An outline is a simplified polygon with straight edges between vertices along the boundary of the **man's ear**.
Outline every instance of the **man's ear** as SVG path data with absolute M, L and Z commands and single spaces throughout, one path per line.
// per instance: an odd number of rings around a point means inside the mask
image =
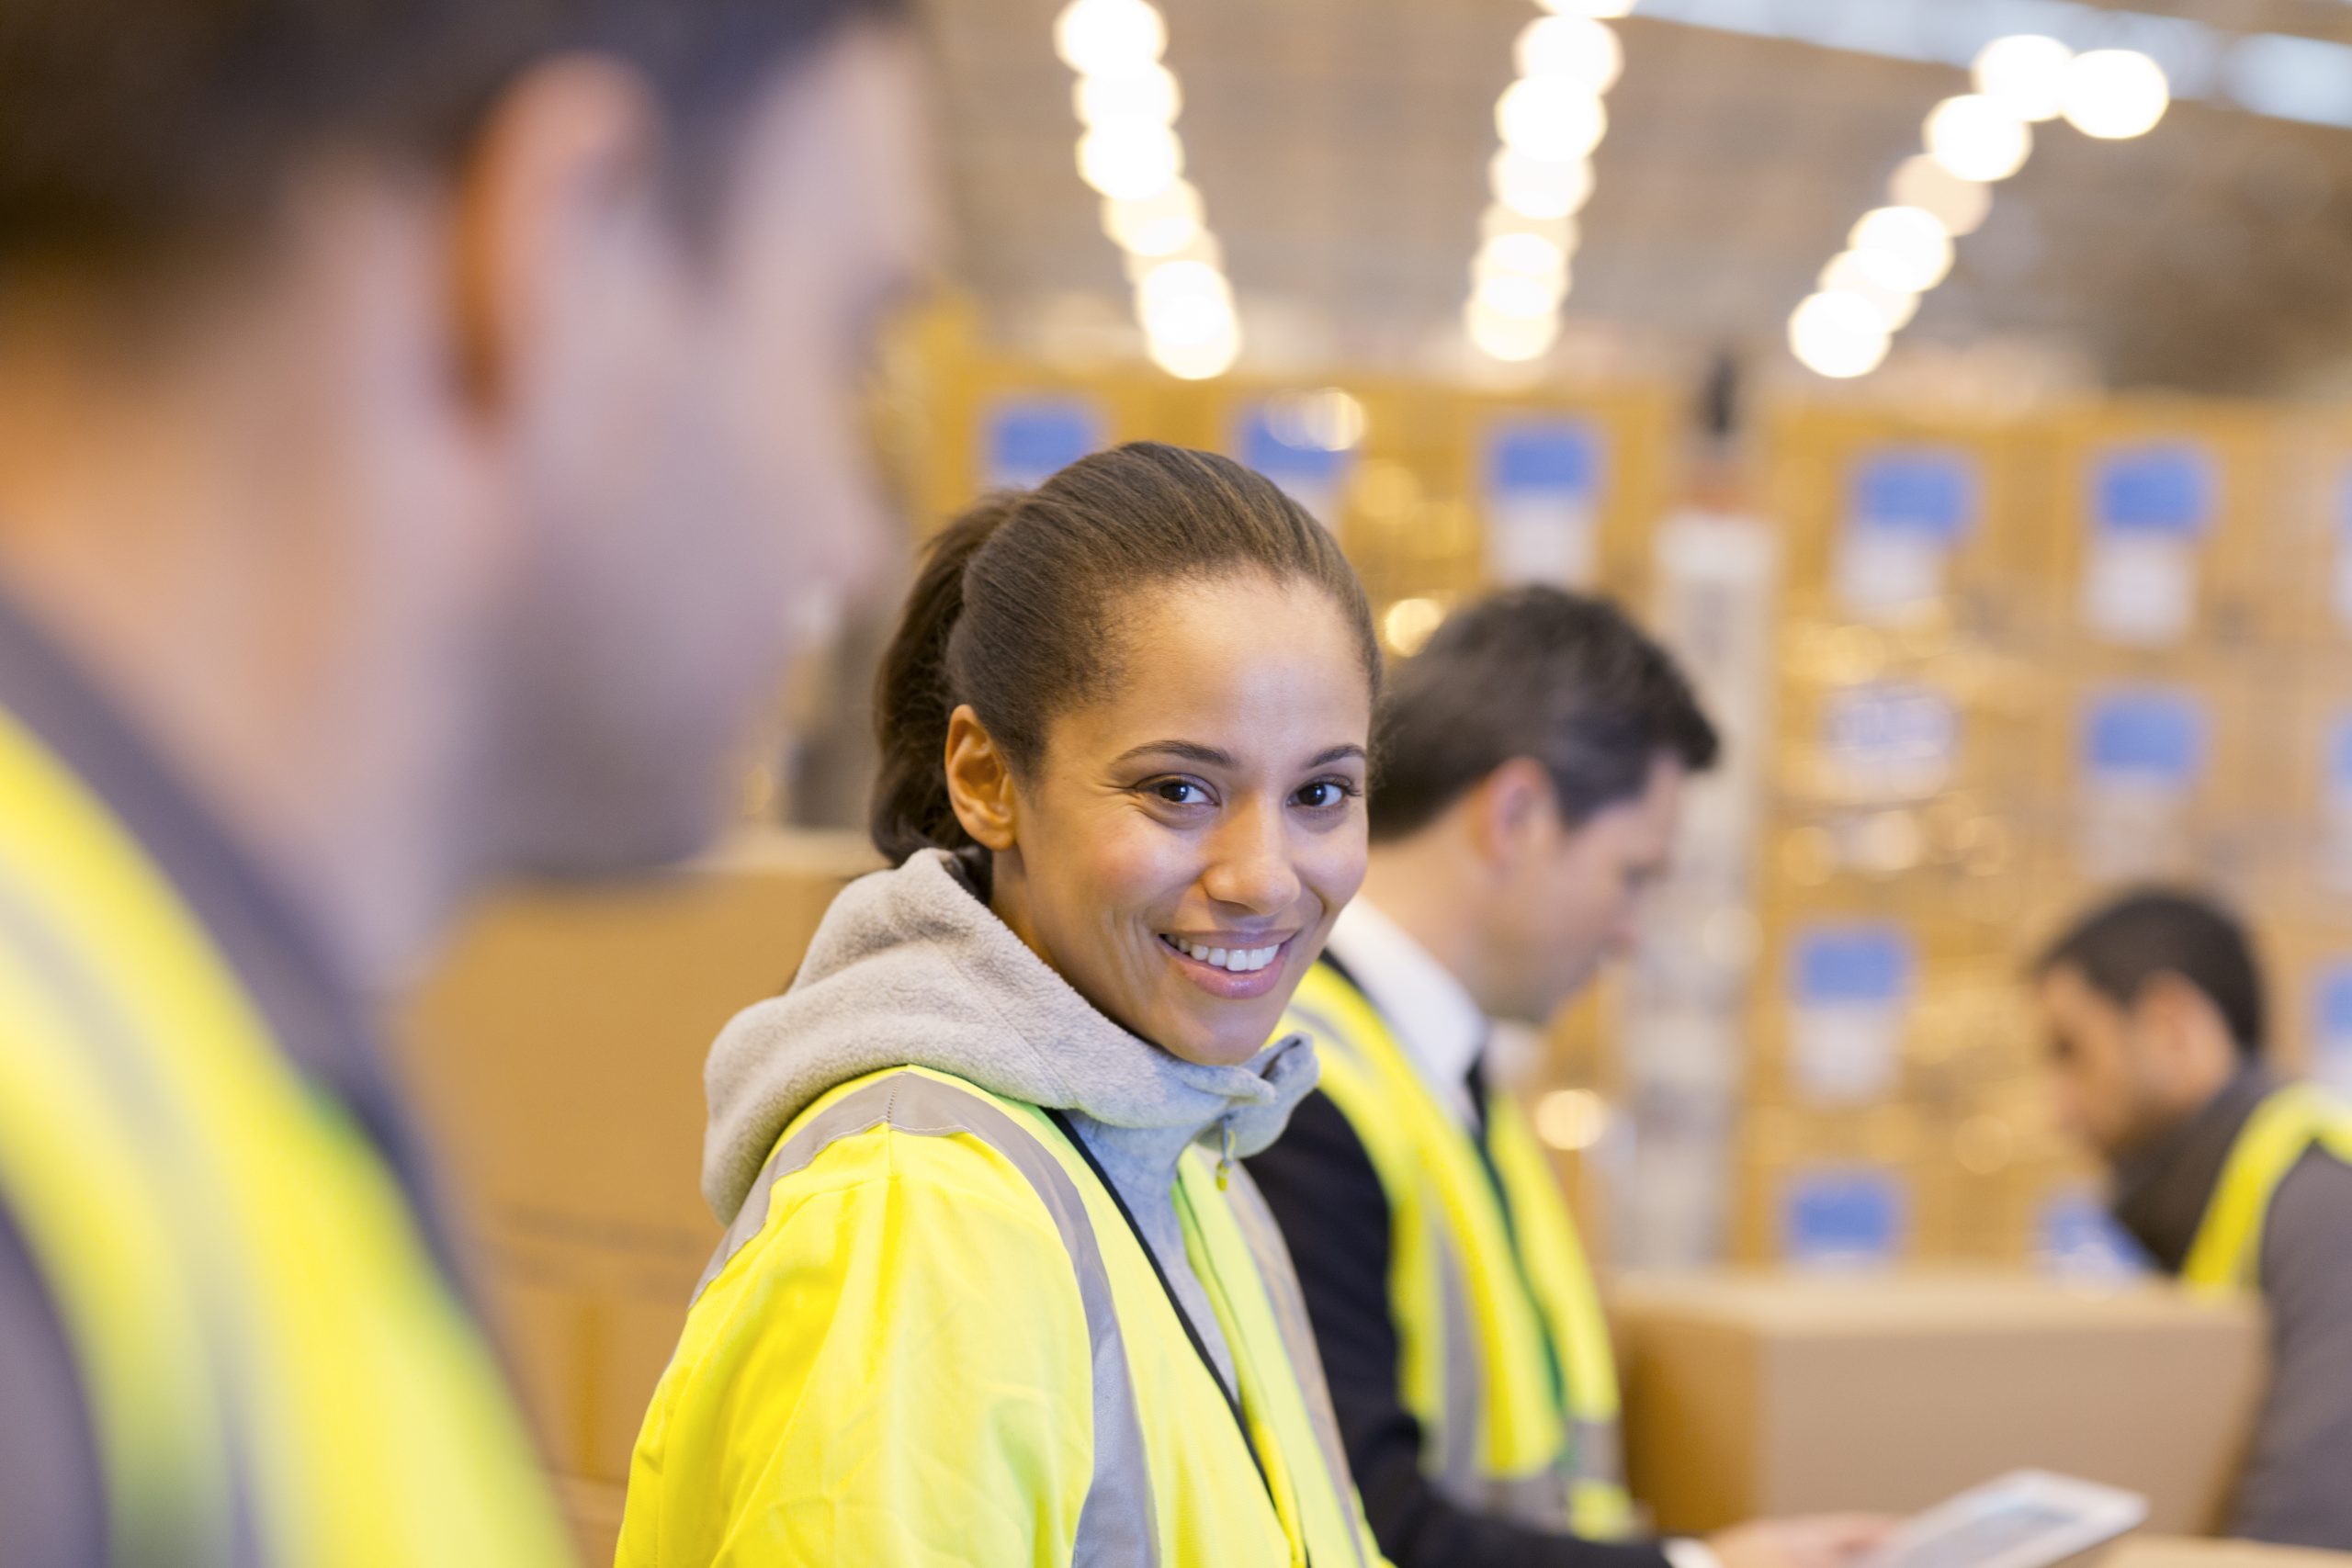
M 976 842 L 996 853 L 1009 852 L 1017 842 L 1016 793 L 1010 763 L 969 705 L 959 705 L 951 716 L 945 750 L 945 777 L 951 804 L 960 823 Z
M 660 167 L 662 118 L 650 88 L 638 73 L 616 62 L 580 54 L 531 66 L 501 93 L 464 156 L 457 186 L 452 251 L 455 361 L 465 392 L 480 406 L 496 411 L 541 360 L 544 344 L 566 336 L 582 312 L 599 311 L 613 269 L 642 259 L 617 253 L 641 245 Z
M 1550 774 L 1538 761 L 1521 756 L 1503 762 L 1478 784 L 1471 795 L 1473 839 L 1491 869 L 1504 870 L 1532 851 L 1547 820 L 1557 811 Z
M 2156 1054 L 2155 1067 L 2184 1109 L 2200 1104 L 2225 1082 L 2236 1066 L 2236 1046 L 2220 1010 L 2206 994 L 2182 976 L 2161 971 L 2143 982 L 2132 1010 L 2141 1046 Z

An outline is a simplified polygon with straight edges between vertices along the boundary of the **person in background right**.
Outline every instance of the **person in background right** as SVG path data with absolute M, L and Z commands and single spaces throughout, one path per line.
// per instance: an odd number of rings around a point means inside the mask
M 1546 587 L 1505 591 L 1458 611 L 1396 671 L 1375 724 L 1369 874 L 1283 1022 L 1315 1038 L 1325 1076 L 1280 1139 L 1249 1164 L 1293 1252 L 1345 1443 L 1380 1549 L 1401 1568 L 1837 1568 L 1882 1534 L 1881 1520 L 1844 1517 L 1748 1523 L 1702 1541 L 1640 1539 L 1620 1471 L 1615 1363 L 1609 1331 L 1566 1203 L 1515 1101 L 1488 1080 L 1486 1048 L 1495 1018 L 1540 1026 L 1631 942 L 1644 894 L 1665 871 L 1686 778 L 1713 763 L 1717 736 L 1671 658 L 1610 602 Z
M 2188 893 L 2143 889 L 2091 911 L 2041 955 L 2032 971 L 2037 1005 L 2049 1038 L 2061 1120 L 2110 1166 L 2115 1216 L 2162 1268 L 2199 1290 L 2259 1292 L 2268 1310 L 2272 1377 L 2230 1517 L 2231 1535 L 2280 1543 L 2352 1551 L 2352 1113 L 2307 1086 L 2282 1081 L 2263 1065 L 2267 1010 L 2259 966 L 2242 924 L 2210 900 Z

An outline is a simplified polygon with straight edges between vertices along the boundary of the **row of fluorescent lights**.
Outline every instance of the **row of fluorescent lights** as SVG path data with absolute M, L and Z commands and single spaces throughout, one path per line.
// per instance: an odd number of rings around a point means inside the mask
M 1240 324 L 1220 246 L 1208 228 L 1201 194 L 1184 176 L 1183 149 L 1174 128 L 1182 102 L 1180 82 L 1162 62 L 1168 41 L 1165 19 L 1149 0 L 1071 0 L 1057 17 L 1053 37 L 1058 57 L 1075 73 L 1074 108 L 1084 130 L 1076 146 L 1079 174 L 1101 196 L 1103 231 L 1121 248 L 1149 357 L 1168 373 L 1189 380 L 1214 378 L 1231 368 L 1241 350 Z
M 1605 19 L 1625 15 L 1633 0 L 1541 0 L 1549 14 L 1528 22 L 1514 44 L 1515 78 L 1498 98 L 1494 116 L 1501 146 L 1489 165 L 1491 200 L 1481 219 L 1481 243 L 1471 265 L 1471 290 L 1464 309 L 1464 326 L 1474 346 L 1506 363 L 1532 360 L 1551 349 L 1560 332 L 1559 311 L 1571 285 L 1571 264 L 1579 238 L 1576 218 L 1594 188 L 1591 155 L 1608 130 L 1605 96 L 1623 69 L 1623 45 Z
M 1926 151 L 1899 165 L 1890 183 L 1890 202 L 1863 215 L 1849 235 L 1849 247 L 1823 268 L 1818 289 L 1797 306 L 1788 323 L 1790 347 L 1803 365 L 1826 378 L 1849 378 L 1869 374 L 1885 360 L 1893 338 L 1916 314 L 1921 295 L 1942 281 L 1952 266 L 1954 240 L 1979 228 L 1990 209 L 1993 186 L 2021 169 L 2032 151 L 2032 125 L 2063 117 L 2083 134 L 2109 141 L 2143 135 L 2162 118 L 2171 101 L 2166 75 L 2154 59 L 2132 50 L 2105 49 L 2076 54 L 2058 39 L 2020 33 L 1990 41 L 1973 63 L 1974 92 L 1937 104 L 1923 125 Z

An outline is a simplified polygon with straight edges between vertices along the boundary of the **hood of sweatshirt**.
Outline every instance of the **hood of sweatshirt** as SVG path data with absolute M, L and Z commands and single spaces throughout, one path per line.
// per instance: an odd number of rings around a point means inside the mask
M 1170 1172 L 1183 1147 L 1211 1133 L 1230 1134 L 1236 1157 L 1252 1156 L 1272 1142 L 1317 1077 L 1312 1045 L 1304 1035 L 1283 1037 L 1240 1066 L 1208 1066 L 1184 1061 L 1125 1030 L 1087 1001 L 989 910 L 962 863 L 944 852 L 930 851 L 851 884 L 830 908 L 788 991 L 741 1012 L 719 1035 L 706 1066 L 707 1117 L 702 1190 L 722 1224 L 732 1221 L 783 1129 L 834 1086 L 883 1068 L 915 1065 L 954 1075 L 996 1094 L 1084 1117 L 1134 1149 L 1163 1153 Z

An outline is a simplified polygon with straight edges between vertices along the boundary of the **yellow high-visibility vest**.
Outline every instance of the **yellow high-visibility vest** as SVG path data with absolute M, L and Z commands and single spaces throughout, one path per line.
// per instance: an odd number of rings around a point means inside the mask
M 115 1562 L 327 1568 L 537 1568 L 570 1561 L 569 1550 L 501 1373 L 426 1247 L 399 1181 L 344 1111 L 293 1068 L 230 964 L 175 889 L 96 795 L 15 716 L 0 711 L 0 1190 L 55 1302 L 90 1411 Z
M 2314 1144 L 2352 1164 L 2352 1111 L 2309 1085 L 2291 1084 L 2274 1090 L 2261 1100 L 2233 1142 L 2183 1265 L 2182 1279 L 2190 1287 L 2213 1293 L 2252 1290 L 2256 1284 L 2262 1235 L 2272 1198 L 2289 1171 Z
M 1193 1345 L 1146 1248 L 1082 1153 L 1046 1113 L 944 1073 L 906 1066 L 838 1085 L 784 1132 L 712 1263 L 645 1420 L 632 1463 L 619 1557 L 622 1568 L 967 1565 L 971 1568 L 1384 1568 L 1348 1472 L 1303 1303 L 1272 1216 L 1238 1167 L 1225 1179 L 1199 1147 L 1182 1156 L 1174 1198 L 1190 1263 L 1210 1299 L 1239 1384 L 1236 1402 Z
M 1322 1087 L 1362 1141 L 1388 1201 L 1392 1223 L 1391 1312 L 1399 1337 L 1401 1396 L 1425 1432 L 1424 1469 L 1437 1487 L 1464 1506 L 1594 1539 L 1623 1539 L 1634 1522 L 1623 1476 L 1619 1393 L 1608 1325 L 1573 1221 L 1549 1165 L 1514 1100 L 1496 1094 L 1484 1108 L 1492 1179 L 1470 1131 L 1438 1098 L 1372 1003 L 1329 964 L 1317 964 L 1302 982 L 1282 1027 L 1314 1036 L 1323 1063 Z

